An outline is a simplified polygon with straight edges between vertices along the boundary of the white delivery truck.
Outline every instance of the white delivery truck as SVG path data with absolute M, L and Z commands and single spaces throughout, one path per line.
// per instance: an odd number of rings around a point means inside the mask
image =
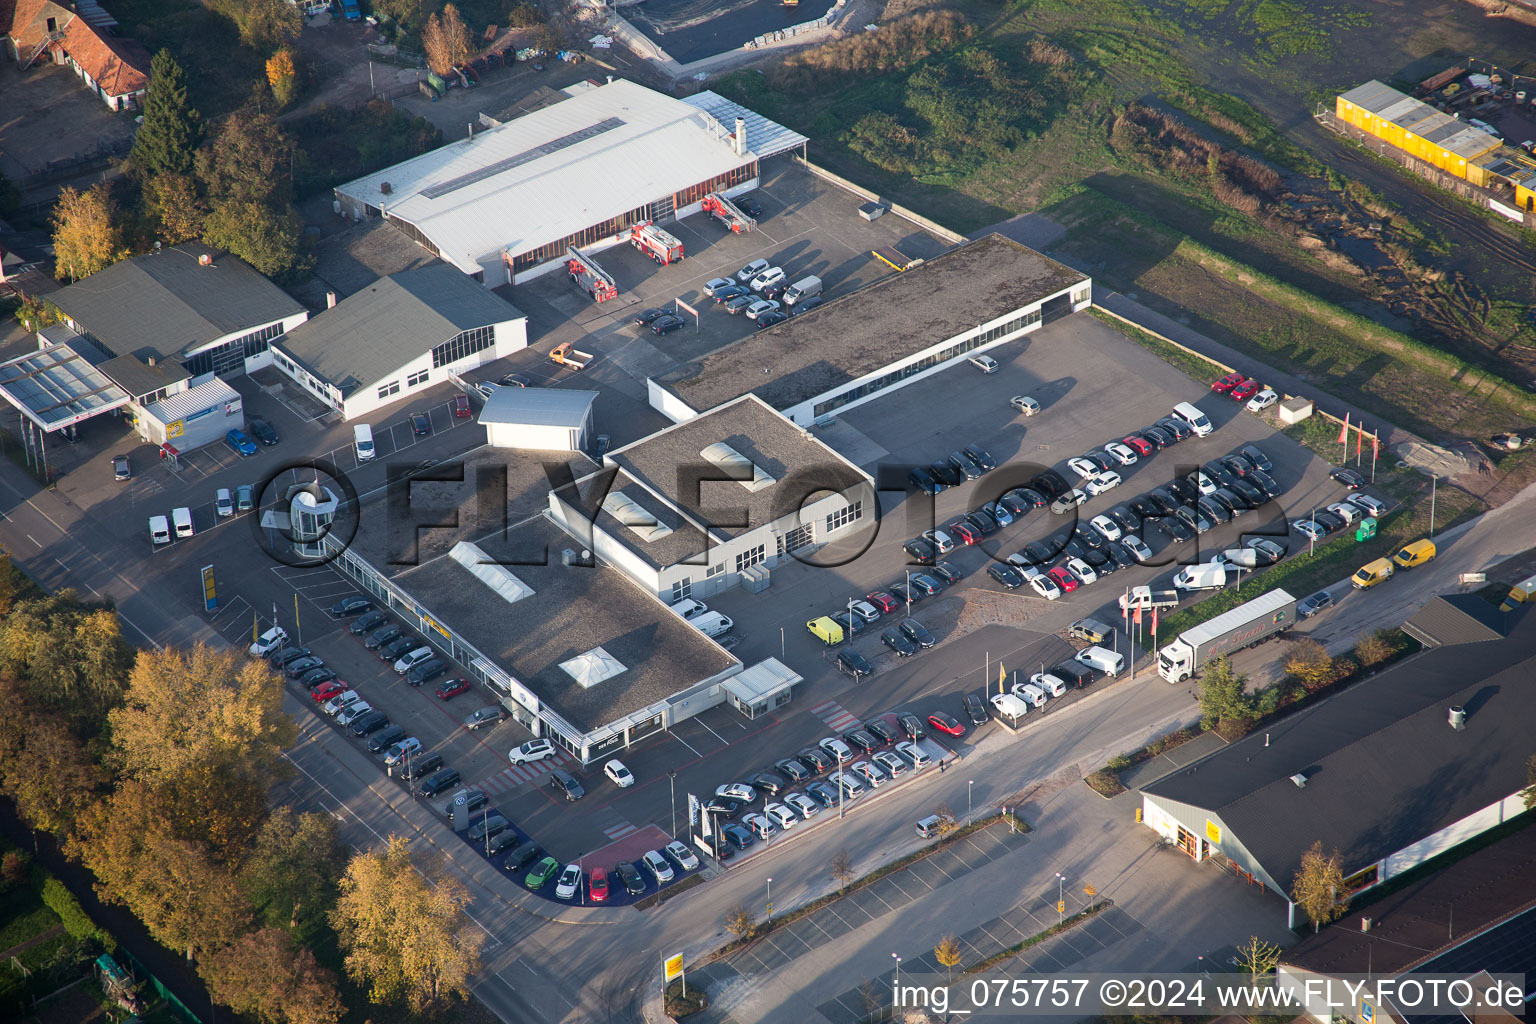
M 169 543 L 171 539 L 170 527 L 168 517 L 161 515 L 149 517 L 149 527 L 153 545 L 158 546 Z
M 821 279 L 815 276 L 807 276 L 797 281 L 787 289 L 784 295 L 785 304 L 791 306 L 810 298 L 821 294 L 823 286 Z
M 1291 626 L 1296 621 L 1296 599 L 1285 591 L 1278 589 L 1264 594 L 1183 633 L 1158 651 L 1158 671 L 1168 682 L 1179 683 L 1193 676 L 1206 661 L 1222 654 L 1256 644 Z
M 354 426 L 354 445 L 356 457 L 359 461 L 366 461 L 375 458 L 375 446 L 370 424 L 359 424 Z
M 1176 588 L 1189 591 L 1219 589 L 1225 585 L 1228 579 L 1228 569 L 1224 562 L 1205 562 L 1186 566 L 1174 576 L 1173 583 Z

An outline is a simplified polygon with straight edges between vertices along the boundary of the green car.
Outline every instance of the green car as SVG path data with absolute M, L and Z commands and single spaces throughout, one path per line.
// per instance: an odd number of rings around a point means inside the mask
M 532 890 L 537 890 L 549 882 L 560 869 L 559 862 L 552 857 L 545 857 L 534 865 L 525 877 L 525 885 Z

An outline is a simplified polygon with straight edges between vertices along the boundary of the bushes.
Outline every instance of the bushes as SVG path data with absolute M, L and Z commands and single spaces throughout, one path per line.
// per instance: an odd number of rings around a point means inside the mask
M 42 898 L 45 904 L 58 915 L 69 935 L 77 939 L 96 941 L 109 950 L 115 948 L 116 944 L 110 934 L 98 927 L 58 878 L 48 877 L 42 888 Z
M 935 54 L 952 48 L 972 38 L 975 29 L 959 14 L 952 11 L 930 11 L 893 21 L 874 32 L 866 32 L 814 48 L 789 58 L 780 66 L 769 73 L 770 86 L 778 90 L 790 92 L 810 91 L 829 82 L 843 82 L 850 73 L 876 73 L 904 70 Z

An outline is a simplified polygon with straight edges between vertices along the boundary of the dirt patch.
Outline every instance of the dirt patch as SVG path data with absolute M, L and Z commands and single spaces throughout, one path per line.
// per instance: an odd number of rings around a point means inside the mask
M 954 639 L 986 626 L 997 625 L 1020 628 L 1035 618 L 1038 612 L 1039 601 L 1016 593 L 991 591 L 971 588 L 958 592 L 957 596 L 964 599 L 964 605 L 957 619 L 955 629 L 947 639 Z

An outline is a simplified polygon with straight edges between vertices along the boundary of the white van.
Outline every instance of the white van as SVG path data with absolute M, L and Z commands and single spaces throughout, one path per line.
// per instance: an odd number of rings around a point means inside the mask
M 1023 701 L 1011 693 L 1003 693 L 990 696 L 989 700 L 997 714 L 1016 721 L 1026 716 L 1030 707 Z
M 1227 566 L 1222 563 L 1213 561 L 1186 566 L 1173 577 L 1174 586 L 1182 590 L 1209 590 L 1223 588 L 1227 581 Z
M 1055 675 L 1050 673 L 1036 673 L 1030 677 L 1030 684 L 1042 690 L 1050 697 L 1059 697 L 1064 695 L 1068 688 L 1066 683 Z
M 729 617 L 717 612 L 706 612 L 688 620 L 688 621 L 707 636 L 713 638 L 729 633 L 735 624 Z
M 178 538 L 191 538 L 194 534 L 194 527 L 190 507 L 180 507 L 172 510 L 171 518 L 175 529 L 175 533 Z
M 691 598 L 686 598 L 671 605 L 672 610 L 686 620 L 693 620 L 707 613 L 709 609 L 705 604 Z
M 1197 436 L 1207 436 L 1213 432 L 1214 426 L 1206 415 L 1193 404 L 1186 402 L 1181 402 L 1173 408 L 1173 415 L 1188 425 Z
M 157 546 L 171 542 L 170 526 L 167 517 L 162 515 L 149 517 L 149 528 L 153 545 Z
M 370 424 L 359 424 L 354 427 L 354 447 L 356 456 L 359 461 L 367 461 L 375 458 L 375 448 Z
M 1123 669 L 1125 661 L 1124 656 L 1116 652 L 1097 646 L 1092 646 L 1081 651 L 1075 656 L 1075 660 L 1096 670 L 1110 677 L 1114 677 Z
M 1021 699 L 1030 706 L 1036 708 L 1042 707 L 1046 702 L 1046 694 L 1042 689 L 1029 683 L 1017 684 L 1013 687 L 1013 694 Z

